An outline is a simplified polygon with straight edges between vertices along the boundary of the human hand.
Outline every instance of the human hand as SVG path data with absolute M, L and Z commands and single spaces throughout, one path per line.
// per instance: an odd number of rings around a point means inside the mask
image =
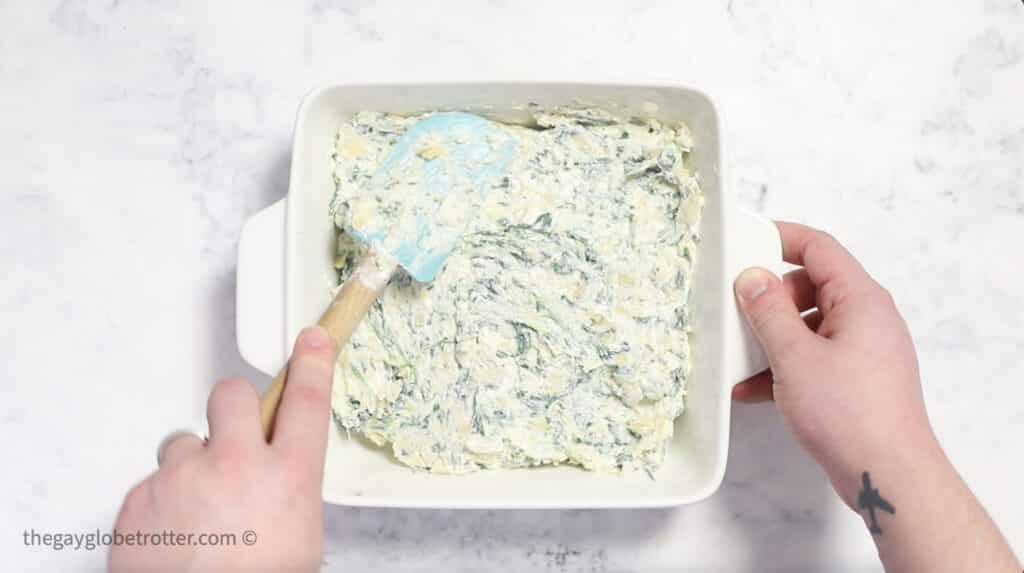
M 864 468 L 890 465 L 912 456 L 941 455 L 925 412 L 915 351 L 907 328 L 889 293 L 871 278 L 849 252 L 827 234 L 802 225 L 777 222 L 782 239 L 784 260 L 804 267 L 787 273 L 781 280 L 765 269 L 748 269 L 737 278 L 735 289 L 740 305 L 769 357 L 771 369 L 736 386 L 732 396 L 739 402 L 753 402 L 773 399 L 792 434 L 825 470 L 840 496 L 853 508 Z M 816 308 L 803 318 L 801 312 Z
M 158 470 L 128 492 L 114 528 L 121 533 L 143 532 L 159 534 L 165 531 L 195 535 L 226 533 L 235 534 L 235 543 L 217 546 L 182 545 L 112 546 L 108 568 L 114 573 L 145 572 L 201 573 L 252 572 L 313 573 L 321 568 L 323 533 L 321 494 L 335 348 L 328 334 L 318 327 L 304 330 L 297 341 L 290 363 L 288 380 L 277 415 L 272 442 L 264 441 L 256 390 L 249 382 L 238 379 L 222 380 L 213 391 L 206 407 L 211 433 L 207 445 L 192 433 L 173 436 L 161 447 Z

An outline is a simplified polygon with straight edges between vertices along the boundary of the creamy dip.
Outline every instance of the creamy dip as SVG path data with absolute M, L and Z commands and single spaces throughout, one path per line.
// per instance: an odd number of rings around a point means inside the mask
M 535 112 L 532 125 L 500 125 L 517 143 L 507 178 L 480 203 L 441 273 L 431 283 L 419 283 L 399 271 L 337 359 L 332 404 L 335 423 L 380 445 L 389 444 L 397 460 L 431 472 L 462 474 L 485 469 L 572 463 L 594 471 L 654 471 L 662 461 L 675 418 L 683 412 L 686 382 L 689 376 L 690 286 L 696 256 L 703 199 L 696 176 L 687 165 L 692 140 L 686 125 L 619 117 L 596 108 Z M 337 191 L 330 208 L 339 228 L 336 264 L 342 282 L 352 273 L 367 249 L 345 232 L 357 208 L 365 202 L 369 181 L 399 136 L 420 118 L 362 111 L 340 128 L 332 156 Z M 443 150 L 424 147 L 424 160 Z

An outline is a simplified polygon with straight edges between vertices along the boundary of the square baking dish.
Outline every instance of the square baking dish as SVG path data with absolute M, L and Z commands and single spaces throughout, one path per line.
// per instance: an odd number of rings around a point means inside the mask
M 763 354 L 738 313 L 732 289 L 733 280 L 743 268 L 758 265 L 778 272 L 782 266 L 779 235 L 772 223 L 738 210 L 724 184 L 722 128 L 713 99 L 697 89 L 668 83 L 491 83 L 327 85 L 308 94 L 297 111 L 288 196 L 253 216 L 244 227 L 239 246 L 237 301 L 237 339 L 242 356 L 258 369 L 272 376 L 283 366 L 295 338 L 302 328 L 315 322 L 331 300 L 329 288 L 337 282 L 333 261 L 336 232 L 327 209 L 334 190 L 330 156 L 338 127 L 357 111 L 370 110 L 407 114 L 438 110 L 467 110 L 502 121 L 526 121 L 535 107 L 594 106 L 627 116 L 652 117 L 667 123 L 686 121 L 696 141 L 692 157 L 706 200 L 693 290 L 694 328 L 692 339 L 693 373 L 689 382 L 686 409 L 678 420 L 662 466 L 652 478 L 642 472 L 619 475 L 598 474 L 569 466 L 483 471 L 466 476 L 434 475 L 412 469 L 395 462 L 388 449 L 368 447 L 331 424 L 323 488 L 325 502 L 355 506 L 461 508 L 628 508 L 673 506 L 699 501 L 711 495 L 721 483 L 727 459 L 731 387 L 767 366 Z

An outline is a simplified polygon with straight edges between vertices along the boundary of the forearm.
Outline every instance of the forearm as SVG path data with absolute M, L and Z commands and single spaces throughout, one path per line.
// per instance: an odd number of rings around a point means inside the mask
M 959 476 L 935 440 L 929 436 L 910 447 L 895 448 L 883 455 L 867 456 L 861 469 L 848 468 L 834 484 L 846 503 L 862 516 L 877 546 L 880 558 L 887 573 L 927 571 L 931 573 L 973 571 L 1020 573 L 1020 565 L 993 522 Z

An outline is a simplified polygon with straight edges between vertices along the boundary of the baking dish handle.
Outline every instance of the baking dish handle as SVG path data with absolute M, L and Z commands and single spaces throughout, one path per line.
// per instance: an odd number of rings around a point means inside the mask
M 736 230 L 729 243 L 736 246 L 727 255 L 727 295 L 725 333 L 729 355 L 725 361 L 726 379 L 730 385 L 738 383 L 767 368 L 768 362 L 760 343 L 742 315 L 732 289 L 733 282 L 744 269 L 754 266 L 759 266 L 781 275 L 783 269 L 781 240 L 778 230 L 773 222 L 748 211 L 740 209 L 737 225 L 731 227 Z
M 282 199 L 252 216 L 246 222 L 242 230 L 238 248 L 236 302 L 236 338 L 240 353 L 244 360 L 254 367 L 273 376 L 285 361 L 284 339 L 284 306 L 285 222 L 286 200 Z

